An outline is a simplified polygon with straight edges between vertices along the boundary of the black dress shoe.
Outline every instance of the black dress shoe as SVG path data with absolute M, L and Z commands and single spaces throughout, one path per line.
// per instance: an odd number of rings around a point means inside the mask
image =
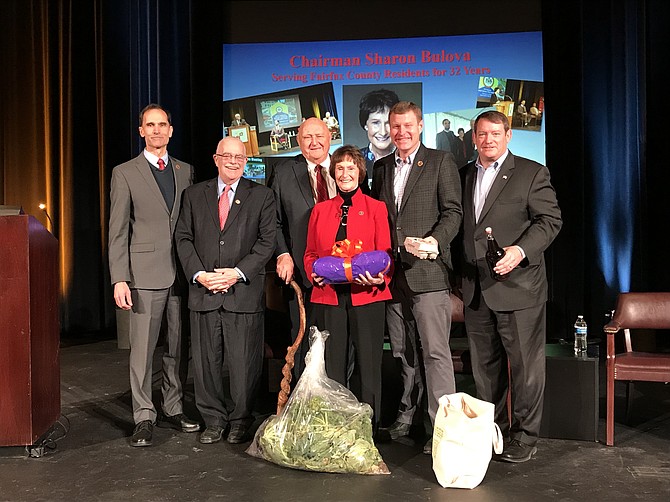
M 240 423 L 235 423 L 231 425 L 231 428 L 227 438 L 228 443 L 233 444 L 237 444 L 245 442 L 248 428 L 246 424 Z
M 513 439 L 505 445 L 503 453 L 499 457 L 500 460 L 508 462 L 517 463 L 525 462 L 531 459 L 532 455 L 536 453 L 537 449 L 535 446 L 528 445 L 516 439 Z
M 171 416 L 163 414 L 160 415 L 157 423 L 159 427 L 168 427 L 187 433 L 192 433 L 200 430 L 200 424 L 197 422 L 188 418 L 185 414 L 181 413 Z
M 401 437 L 408 436 L 411 428 L 411 424 L 396 421 L 390 426 L 381 430 L 387 431 L 393 441 Z
M 135 427 L 130 441 L 130 445 L 134 447 L 140 447 L 151 446 L 152 444 L 153 423 L 149 420 L 145 420 L 138 423 Z
M 201 434 L 199 439 L 200 443 L 207 444 L 215 443 L 221 441 L 223 436 L 224 428 L 216 425 L 206 427 L 205 431 Z

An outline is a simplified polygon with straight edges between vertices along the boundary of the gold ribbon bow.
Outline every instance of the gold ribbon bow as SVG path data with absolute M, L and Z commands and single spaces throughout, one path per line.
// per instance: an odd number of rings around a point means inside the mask
M 344 259 L 343 266 L 346 278 L 349 282 L 353 282 L 353 277 L 351 261 L 352 257 L 362 252 L 362 241 L 358 239 L 352 242 L 348 239 L 343 239 L 345 240 L 335 242 L 332 248 L 331 256 L 340 257 Z

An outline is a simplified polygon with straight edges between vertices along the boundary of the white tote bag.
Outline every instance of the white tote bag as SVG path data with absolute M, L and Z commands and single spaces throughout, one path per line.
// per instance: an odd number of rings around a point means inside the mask
M 494 420 L 494 404 L 474 398 L 464 392 L 441 396 L 435 420 L 433 438 L 433 469 L 439 483 L 442 487 L 474 488 L 480 484 L 485 475 L 492 456 L 492 448 L 498 454 L 502 453 L 503 443 L 501 432 Z

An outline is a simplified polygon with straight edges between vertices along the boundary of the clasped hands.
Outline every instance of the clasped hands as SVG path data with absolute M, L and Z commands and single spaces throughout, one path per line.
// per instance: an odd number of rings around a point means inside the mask
M 424 238 L 412 237 L 406 237 L 403 244 L 407 252 L 421 259 L 428 259 L 435 260 L 439 254 L 439 246 L 437 241 L 432 235 Z
M 197 276 L 196 280 L 210 291 L 214 293 L 226 293 L 231 286 L 238 282 L 240 278 L 238 272 L 233 268 L 215 268 L 213 272 L 203 272 Z

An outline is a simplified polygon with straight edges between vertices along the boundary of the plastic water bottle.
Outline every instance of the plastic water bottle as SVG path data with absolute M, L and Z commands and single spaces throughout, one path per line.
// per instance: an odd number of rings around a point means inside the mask
M 574 325 L 574 351 L 575 355 L 585 355 L 587 350 L 587 324 L 584 319 L 583 315 L 578 315 L 577 319 Z

